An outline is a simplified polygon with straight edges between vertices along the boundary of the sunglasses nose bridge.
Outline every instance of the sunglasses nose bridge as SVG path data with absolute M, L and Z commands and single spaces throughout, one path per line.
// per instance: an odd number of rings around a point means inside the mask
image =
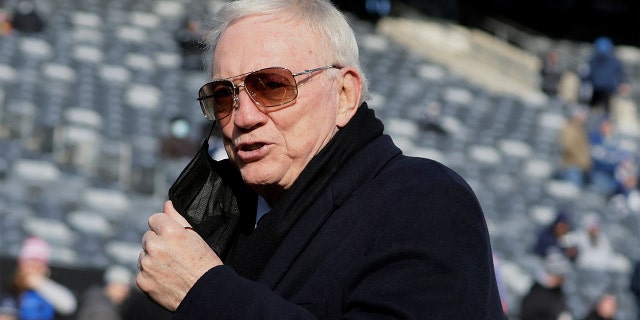
M 243 87 L 246 94 L 249 98 L 259 109 L 263 108 L 262 104 L 258 101 L 251 90 L 247 88 L 244 82 L 243 82 L 239 84 L 234 84 L 235 89 L 234 96 L 234 102 L 233 107 L 235 110 L 239 109 L 240 105 L 240 94 Z
M 242 83 L 235 85 L 234 86 L 234 101 L 233 108 L 236 109 L 239 107 L 240 93 L 242 88 L 245 88 L 246 91 L 246 87 L 243 81 Z
M 255 93 L 248 88 L 245 83 L 246 82 L 242 82 L 242 83 L 235 85 L 235 94 L 234 96 L 236 104 L 235 103 L 235 108 L 239 108 L 239 98 L 241 90 L 241 88 L 243 88 L 247 95 L 251 100 L 253 102 L 259 107 L 262 107 L 262 103 L 259 102 L 256 98 Z

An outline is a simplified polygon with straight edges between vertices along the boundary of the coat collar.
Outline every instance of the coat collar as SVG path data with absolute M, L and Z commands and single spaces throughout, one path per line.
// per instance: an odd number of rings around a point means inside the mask
M 337 173 L 327 187 L 289 232 L 276 251 L 258 278 L 258 281 L 267 284 L 270 288 L 275 289 L 289 271 L 299 255 L 307 248 L 309 244 L 329 218 L 330 219 L 337 208 L 341 207 L 361 186 L 375 177 L 388 161 L 402 153 L 393 143 L 389 136 L 383 135 L 372 141 L 350 159 Z

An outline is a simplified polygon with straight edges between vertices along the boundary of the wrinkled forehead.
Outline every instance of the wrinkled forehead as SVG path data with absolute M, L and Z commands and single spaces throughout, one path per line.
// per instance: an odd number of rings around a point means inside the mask
M 239 76 L 253 71 L 271 67 L 284 67 L 294 71 L 298 69 L 306 69 L 313 66 L 327 63 L 326 37 L 300 21 L 287 16 L 277 17 L 264 15 L 246 17 L 232 23 L 222 32 L 213 55 L 212 71 L 214 78 L 230 78 Z

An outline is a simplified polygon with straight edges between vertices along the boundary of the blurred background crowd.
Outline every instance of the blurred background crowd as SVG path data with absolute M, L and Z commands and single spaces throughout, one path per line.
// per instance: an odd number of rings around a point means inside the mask
M 638 262 L 640 258 L 640 191 L 638 187 L 640 156 L 640 10 L 637 1 L 610 0 L 590 1 L 366 1 L 335 1 L 350 17 L 361 47 L 361 59 L 372 85 L 369 104 L 385 124 L 385 130 L 406 154 L 432 158 L 452 167 L 471 183 L 484 210 L 491 237 L 504 310 L 511 319 L 640 319 Z M 218 136 L 208 136 L 210 124 L 202 117 L 196 97 L 198 88 L 210 79 L 204 68 L 201 45 L 195 37 L 210 12 L 217 10 L 224 0 L 0 0 L 0 319 L 163 319 L 169 315 L 148 302 L 132 282 L 148 216 L 161 210 L 167 189 L 206 138 L 213 158 L 225 157 Z M 19 308 L 16 301 L 32 301 L 45 315 L 34 315 Z

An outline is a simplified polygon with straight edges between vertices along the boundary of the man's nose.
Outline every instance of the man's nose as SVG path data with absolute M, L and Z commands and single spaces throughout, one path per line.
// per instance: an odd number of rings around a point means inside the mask
M 267 116 L 261 111 L 261 107 L 253 99 L 248 92 L 244 86 L 238 87 L 238 98 L 237 103 L 234 110 L 235 114 L 234 121 L 237 126 L 246 128 L 255 126 L 255 125 L 266 121 Z

